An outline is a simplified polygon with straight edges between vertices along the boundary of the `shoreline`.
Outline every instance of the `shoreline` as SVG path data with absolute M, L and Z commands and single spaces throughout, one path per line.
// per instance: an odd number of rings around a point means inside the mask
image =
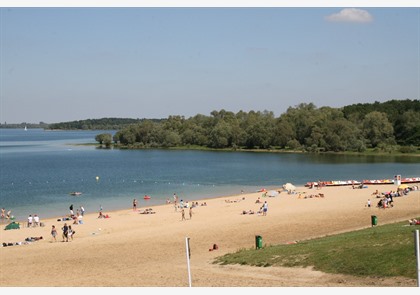
M 237 195 L 241 194 L 234 192 L 241 190 L 246 194 L 259 193 L 259 190 L 264 188 L 267 190 L 283 190 L 283 188 L 270 185 L 265 187 L 261 186 L 257 190 L 257 186 L 242 186 L 236 185 L 223 188 L 217 188 L 216 191 L 203 191 L 195 193 L 191 191 L 186 192 L 181 199 L 193 201 L 191 195 L 198 195 L 197 200 L 217 199 Z M 12 215 L 15 219 L 9 222 L 13 221 L 21 223 L 26 223 L 28 214 L 38 214 L 42 220 L 63 218 L 68 215 L 69 210 L 58 206 L 53 204 L 55 214 L 46 214 L 37 210 L 28 210 L 28 206 L 16 209 L 12 208 Z M 83 193 L 81 196 L 71 196 L 65 206 L 72 204 L 78 204 L 74 207 L 79 209 L 82 204 L 90 212 L 99 212 L 99 210 L 90 210 L 93 208 L 99 208 L 101 204 L 100 200 L 96 200 L 97 204 L 93 205 L 88 198 L 88 202 L 84 201 Z M 118 200 L 110 201 L 112 199 L 105 199 L 102 205 L 110 205 L 110 211 L 116 211 L 123 210 L 130 207 L 123 207 L 114 205 L 123 202 L 130 204 L 133 198 L 131 194 L 127 194 L 126 196 L 119 196 Z M 145 202 L 150 202 L 151 204 L 145 207 L 154 206 L 165 205 L 165 201 L 168 199 L 172 200 L 172 196 L 162 197 L 162 195 L 158 195 L 157 197 L 153 197 L 152 201 L 143 199 L 141 196 L 136 199 L 140 202 L 141 206 L 145 206 Z M 351 187 L 350 180 L 344 181 L 323 181 L 326 185 L 325 187 Z M 371 183 L 363 184 L 370 187 L 374 187 L 383 185 L 385 187 L 393 188 L 397 185 L 392 182 L 382 182 L 384 181 L 379 179 L 377 183 Z M 311 182 L 315 184 L 319 181 L 315 180 L 304 184 L 295 184 L 296 188 L 302 190 L 309 190 Z M 409 183 L 401 183 L 410 186 L 416 185 L 420 186 L 420 182 L 413 182 Z M 0 226 L 8 223 L 7 219 L 0 221 Z M 13 213 L 19 210 L 29 213 L 23 213 L 15 214 Z M 360 182 L 355 182 L 355 186 L 361 184 L 364 180 Z M 222 192 L 227 190 L 230 191 L 230 195 Z M 342 184 L 331 185 L 331 183 L 340 183 L 338 182 L 347 184 Z M 420 179 L 420 177 L 411 177 L 411 179 Z M 207 196 L 205 197 L 200 197 L 200 194 Z M 393 179 L 385 179 L 391 181 Z M 6 212 L 10 209 L 6 208 Z M 66 212 L 62 214 L 58 212 Z
M 254 248 L 255 235 L 261 235 L 264 245 L 284 244 L 371 227 L 371 215 L 375 214 L 378 219 L 378 225 L 407 220 L 420 214 L 420 190 L 412 191 L 406 196 L 394 198 L 395 207 L 387 209 L 376 208 L 375 198 L 371 195 L 375 190 L 384 191 L 397 188 L 388 184 L 370 186 L 366 189 L 353 189 L 347 186 L 325 187 L 319 190 L 299 186 L 295 188 L 303 195 L 282 193 L 275 197 L 263 197 L 261 192 L 230 195 L 214 198 L 196 198 L 199 206 L 194 208 L 191 220 L 186 210 L 186 220 L 181 220 L 181 212 L 175 212 L 173 203 L 149 206 L 157 214 L 140 214 L 130 209 L 103 212 L 111 217 L 107 219 L 97 219 L 97 213 L 87 213 L 84 217 L 84 224 L 74 226 L 76 233 L 73 241 L 62 243 L 60 227 L 64 224 L 52 218 L 43 220 L 45 227 L 25 228 L 18 230 L 1 230 L 1 241 L 21 241 L 28 237 L 43 236 L 43 240 L 24 245 L 0 248 L 0 255 L 6 268 L 1 268 L 2 286 L 35 287 L 49 287 L 53 286 L 68 287 L 188 287 L 185 254 L 185 238 L 190 237 L 191 255 L 191 266 L 193 286 L 206 287 L 251 287 L 382 286 L 414 286 L 412 280 L 404 279 L 399 280 L 385 279 L 379 282 L 373 278 L 354 278 L 350 276 L 324 274 L 309 269 L 261 268 L 233 265 L 212 265 L 213 258 L 245 248 Z M 241 214 L 243 210 L 258 210 L 262 204 L 254 203 L 258 197 L 269 203 L 268 216 Z M 51 242 L 50 228 L 54 224 L 58 231 L 57 242 Z M 302 198 L 322 192 L 326 197 Z M 368 198 L 372 200 L 372 208 L 364 207 Z M 220 249 L 214 251 L 208 251 L 216 243 Z M 28 273 L 27 269 L 42 269 L 42 271 Z M 205 201 L 208 206 L 200 206 Z M 22 260 L 26 263 L 14 263 Z
M 199 199 L 193 201 L 187 200 L 189 203 L 194 202 L 199 202 L 199 207 L 201 202 L 207 202 L 210 200 L 225 199 L 236 198 L 236 199 L 244 195 L 261 195 L 265 192 L 245 192 L 242 194 L 238 194 L 224 195 L 220 196 L 199 198 Z M 137 211 L 141 211 L 147 208 L 157 208 L 170 206 L 174 206 L 173 200 L 171 200 L 171 203 L 167 204 L 168 203 L 162 204 L 152 204 L 148 206 L 144 206 L 144 204 L 141 206 L 137 205 Z M 65 214 L 65 216 L 61 216 L 57 215 L 51 217 L 43 218 L 40 222 L 46 222 L 50 223 L 56 221 L 58 222 L 57 219 L 61 219 L 65 217 L 70 217 L 70 214 Z M 128 207 L 125 209 L 120 209 L 102 210 L 105 214 L 111 214 L 115 213 L 120 214 L 128 210 L 132 210 L 132 208 Z M 11 220 L 8 222 L 0 223 L 1 226 L 6 225 L 11 222 L 17 222 L 21 224 L 25 224 L 25 228 L 26 226 L 27 220 Z M 95 213 L 86 213 L 85 216 L 94 216 L 92 215 L 98 216 L 100 209 Z M 268 189 L 273 190 L 279 191 L 284 189 L 280 188 Z M 298 187 L 305 188 L 302 186 L 296 186 Z M 107 213 L 104 212 L 105 210 Z
M 55 213 L 47 213 L 32 209 L 28 210 L 31 206 L 12 208 L 12 216 L 14 216 L 14 220 L 10 220 L 9 222 L 13 221 L 21 223 L 26 223 L 29 214 L 37 214 L 42 220 L 46 220 L 62 218 L 69 214 L 69 205 L 74 204 L 74 212 L 82 205 L 85 209 L 91 213 L 94 212 L 98 214 L 100 206 L 112 208 L 107 212 L 125 210 L 126 208 L 130 208 L 130 206 L 120 207 L 121 201 L 130 205 L 133 199 L 132 194 L 128 193 L 122 196 L 119 196 L 114 200 L 108 198 L 100 202 L 100 200 L 95 200 L 95 205 L 92 204 L 92 200 L 84 201 L 84 197 L 88 194 L 83 194 L 80 196 L 69 196 L 69 200 L 63 205 L 66 207 L 58 207 L 57 204 L 53 204 L 54 210 L 47 210 Z M 236 185 L 234 186 L 222 187 L 210 190 L 206 190 L 196 193 L 191 190 L 182 193 L 181 199 L 192 201 L 193 195 L 198 197 L 193 199 L 204 200 L 228 197 L 234 195 L 243 188 L 244 192 L 248 194 L 257 193 L 256 187 L 252 186 L 242 186 Z M 166 205 L 165 201 L 168 199 L 172 200 L 172 194 L 165 197 L 161 194 L 160 194 L 150 200 L 144 200 L 142 196 L 136 198 L 140 203 L 139 207 L 151 207 L 155 206 Z M 4 221 L 0 221 L 0 226 L 8 223 L 6 219 Z M 266 187 L 268 191 L 274 189 L 272 185 Z M 13 214 L 19 210 L 24 213 Z M 226 194 L 225 191 L 230 191 L 230 194 Z M 7 212 L 10 208 L 5 208 Z M 204 184 L 200 187 L 206 187 Z M 92 208 L 97 208 L 96 210 L 92 210 Z M 205 195 L 202 197 L 199 195 Z M 149 205 L 145 203 L 151 203 Z M 60 212 L 66 212 L 61 214 Z

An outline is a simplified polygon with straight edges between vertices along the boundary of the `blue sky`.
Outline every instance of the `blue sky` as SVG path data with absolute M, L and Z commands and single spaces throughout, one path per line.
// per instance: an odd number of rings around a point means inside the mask
M 131 118 L 165 118 L 171 115 L 193 116 L 197 114 L 209 115 L 211 111 L 223 109 L 230 111 L 273 111 L 276 117 L 300 103 L 313 103 L 317 106 L 341 107 L 349 104 L 400 99 L 420 99 L 420 7 L 408 8 L 403 7 L 346 9 L 346 7 L 326 8 L 322 7 L 304 8 L 273 7 L 269 8 L 184 8 L 170 7 L 94 8 L 2 7 L 0 18 L 0 71 L 0 122 L 15 123 L 26 122 L 33 123 L 44 122 L 49 123 L 108 117 Z

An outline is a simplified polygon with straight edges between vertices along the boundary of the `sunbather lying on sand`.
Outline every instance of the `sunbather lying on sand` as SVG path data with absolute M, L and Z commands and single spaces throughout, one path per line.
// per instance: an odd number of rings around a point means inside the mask
M 146 209 L 140 212 L 139 214 L 154 214 L 157 212 L 152 211 L 152 208 L 148 208 L 150 209 Z
M 414 219 L 410 220 L 412 219 L 408 220 L 410 225 L 420 225 L 420 220 Z
M 247 210 L 249 211 L 243 210 L 241 214 L 244 215 L 249 214 L 253 214 L 256 213 L 252 210 Z

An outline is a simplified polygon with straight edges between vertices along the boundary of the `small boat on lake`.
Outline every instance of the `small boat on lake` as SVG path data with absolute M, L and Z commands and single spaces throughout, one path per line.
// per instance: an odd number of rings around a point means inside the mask
M 70 195 L 77 196 L 79 196 L 83 194 L 80 192 L 71 192 Z
M 151 197 L 147 195 L 145 195 L 144 198 L 146 200 L 150 199 Z

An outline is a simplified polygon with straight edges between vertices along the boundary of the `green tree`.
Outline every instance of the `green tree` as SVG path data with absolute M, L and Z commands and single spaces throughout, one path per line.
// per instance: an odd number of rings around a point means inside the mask
M 111 145 L 112 141 L 112 134 L 108 133 L 103 133 L 95 136 L 95 140 L 99 142 L 99 144 L 104 145 L 108 147 Z
M 415 145 L 420 146 L 420 113 L 413 110 L 408 110 L 401 115 L 396 121 L 395 126 L 395 135 L 398 139 L 398 143 L 404 145 Z
M 282 116 L 275 120 L 274 133 L 274 145 L 277 145 L 281 147 L 279 148 L 285 148 L 288 144 L 289 141 L 295 139 L 295 133 L 292 125 L 286 118 Z
M 229 146 L 232 137 L 231 130 L 230 126 L 225 122 L 221 119 L 216 125 L 210 132 L 209 139 L 209 146 L 213 148 L 225 148 Z
M 363 133 L 367 141 L 370 146 L 375 147 L 374 148 L 381 144 L 391 145 L 395 144 L 395 141 L 393 133 L 393 127 L 389 121 L 386 114 L 381 112 L 373 111 L 365 116 L 363 123 Z

